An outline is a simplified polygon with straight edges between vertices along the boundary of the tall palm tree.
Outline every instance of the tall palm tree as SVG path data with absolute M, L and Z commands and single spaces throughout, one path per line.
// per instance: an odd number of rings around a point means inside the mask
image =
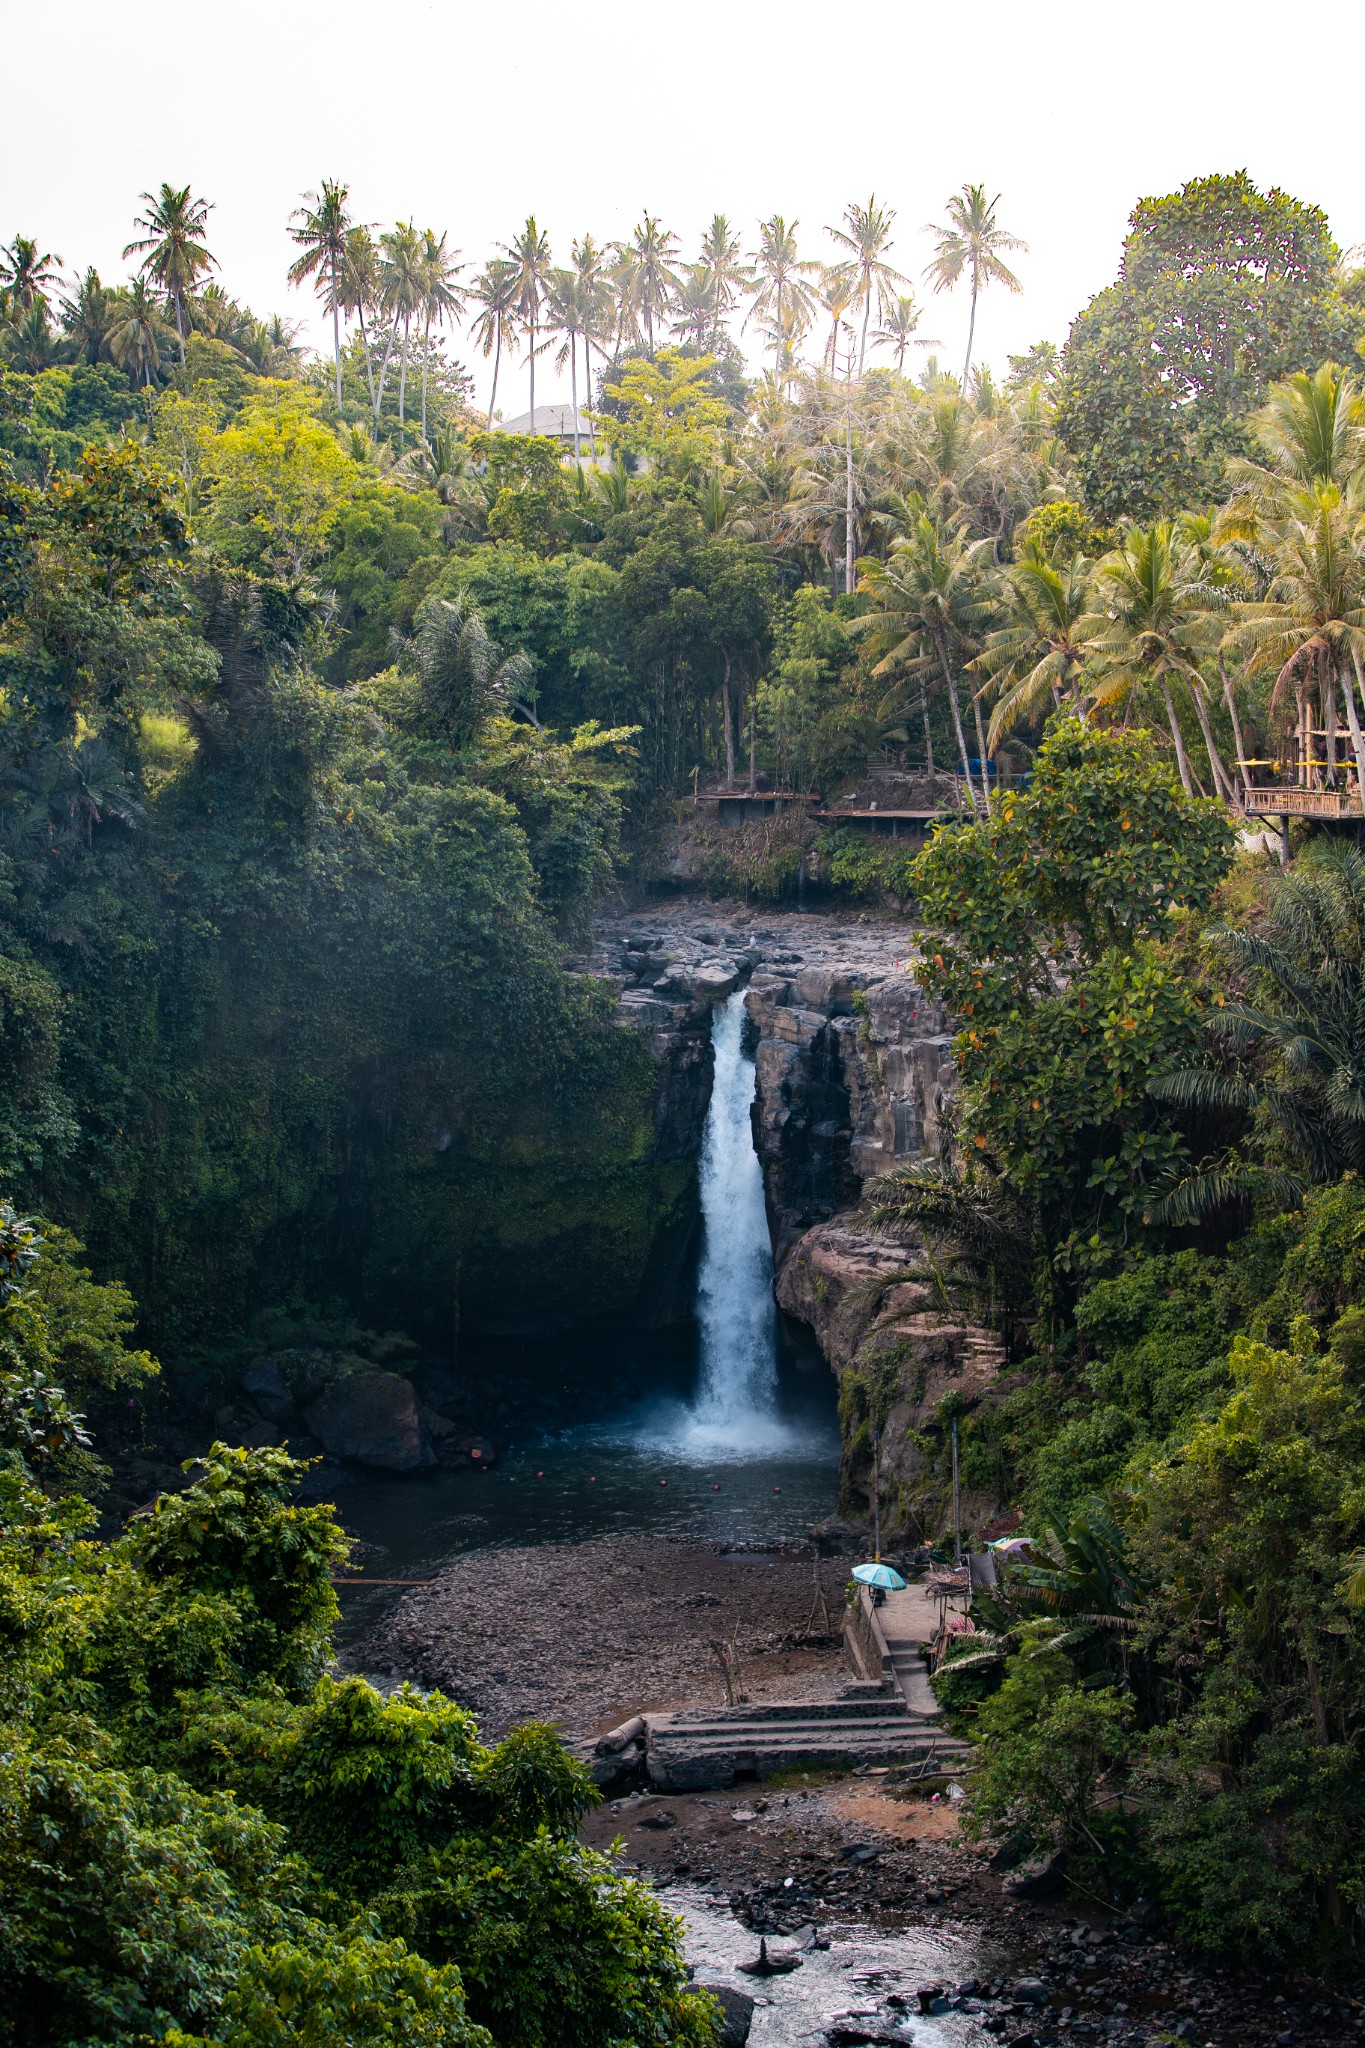
M 1365 480 L 1365 394 L 1356 380 L 1335 363 L 1325 362 L 1313 373 L 1299 372 L 1271 387 L 1265 404 L 1248 422 L 1264 458 L 1262 464 L 1238 457 L 1228 463 L 1234 491 L 1222 529 L 1231 529 L 1248 507 L 1255 516 L 1273 516 L 1288 494 L 1322 485 L 1350 486 L 1353 479 Z
M 936 666 L 946 687 L 970 808 L 978 808 L 961 714 L 956 672 L 977 655 L 991 611 L 986 589 L 991 553 L 989 540 L 971 540 L 962 526 L 948 531 L 923 511 L 891 545 L 885 562 L 874 559 L 864 562 L 858 588 L 871 600 L 871 612 L 853 623 L 853 631 L 867 636 L 881 656 L 873 673 L 886 676 L 896 670 L 921 675 Z M 989 809 L 986 738 L 978 698 L 974 697 L 984 801 Z
M 819 272 L 819 265 L 813 261 L 800 259 L 796 239 L 797 221 L 788 222 L 777 214 L 759 225 L 759 247 L 750 255 L 756 291 L 747 319 L 757 319 L 773 337 L 779 382 L 784 382 L 784 354 L 790 355 L 795 313 L 808 323 L 813 313 L 813 295 L 809 280 Z
M 998 282 L 1015 294 L 1023 290 L 1020 281 L 1003 260 L 1004 252 L 1027 251 L 1027 244 L 1001 227 L 996 216 L 1000 195 L 988 201 L 983 186 L 969 183 L 947 201 L 948 223 L 926 225 L 926 231 L 937 236 L 937 249 L 924 275 L 937 294 L 954 288 L 966 274 L 970 279 L 971 309 L 962 380 L 965 389 L 970 375 L 978 297 L 983 286 Z
M 1077 705 L 1089 637 L 1102 623 L 1092 615 L 1091 563 L 1079 554 L 1063 562 L 1026 551 L 1004 578 L 997 609 L 1002 621 L 991 633 L 971 666 L 997 694 L 988 732 L 988 744 L 994 747 L 1001 735 L 1019 721 L 1045 714 L 1067 700 Z
M 872 306 L 875 295 L 880 312 L 891 295 L 893 286 L 905 280 L 887 259 L 895 211 L 878 205 L 873 194 L 865 206 L 853 202 L 844 208 L 843 227 L 826 229 L 832 240 L 847 252 L 856 280 L 855 297 L 861 300 L 863 308 L 858 361 L 858 375 L 863 374 Z
M 814 294 L 822 311 L 829 316 L 831 323 L 829 336 L 823 355 L 824 368 L 832 378 L 837 374 L 840 331 L 846 325 L 845 316 L 856 295 L 856 273 L 853 265 L 848 262 L 821 266 L 819 283 Z M 848 373 L 852 374 L 851 338 Z
M 342 297 L 341 275 L 346 261 L 347 239 L 352 226 L 347 209 L 348 188 L 338 181 L 322 180 L 320 193 L 308 193 L 291 217 L 290 237 L 303 252 L 288 269 L 289 282 L 296 287 L 312 279 L 323 299 L 324 309 L 331 312 L 334 336 L 335 391 L 338 409 L 342 403 L 340 333 Z
M 717 305 L 714 281 L 704 266 L 699 263 L 687 266 L 679 275 L 670 302 L 670 322 L 673 333 L 699 351 L 706 350 L 717 327 Z
M 520 293 L 518 266 L 511 260 L 494 258 L 474 282 L 470 296 L 478 310 L 472 331 L 472 338 L 486 360 L 491 353 L 494 358 L 493 380 L 488 413 L 488 428 L 492 428 L 501 355 L 504 347 L 515 340 L 518 304 Z
M 27 312 L 38 299 L 46 300 L 48 292 L 61 284 L 59 269 L 62 259 L 50 252 L 40 252 L 36 240 L 17 234 L 12 244 L 0 248 L 0 297 L 11 318 Z
M 36 375 L 60 363 L 64 356 L 63 342 L 52 326 L 46 300 L 37 296 L 26 310 L 0 327 L 5 356 L 14 368 L 29 375 Z
M 522 231 L 512 244 L 504 246 L 502 254 L 514 266 L 516 279 L 515 310 L 528 333 L 528 358 L 530 378 L 530 430 L 534 434 L 536 426 L 535 367 L 537 348 L 537 331 L 542 301 L 551 264 L 549 239 L 532 216 L 527 218 Z
M 717 346 L 722 336 L 726 321 L 738 302 L 740 295 L 752 283 L 752 274 L 740 256 L 740 237 L 724 214 L 715 214 L 703 237 L 696 267 L 709 281 L 714 312 L 714 325 L 707 339 L 711 346 Z
M 412 319 L 422 310 L 425 286 L 425 239 L 412 222 L 398 221 L 392 231 L 381 236 L 380 282 L 383 308 L 391 322 L 393 334 L 401 326 L 403 339 L 400 355 L 399 428 L 405 427 L 406 375 L 409 357 Z M 382 405 L 384 371 L 388 358 L 386 348 L 385 365 L 380 367 L 379 396 Z
M 604 346 L 611 319 L 610 296 L 604 252 L 596 244 L 590 234 L 573 244 L 572 259 L 584 321 L 582 336 L 585 367 L 585 390 L 589 413 L 590 449 L 595 456 L 595 434 L 591 419 L 592 401 L 591 350 L 594 343 Z
M 205 242 L 208 213 L 213 203 L 192 197 L 191 187 L 177 188 L 163 182 L 155 196 L 147 192 L 139 195 L 149 211 L 135 220 L 134 226 L 143 230 L 143 237 L 124 247 L 123 256 L 141 255 L 140 274 L 159 286 L 174 309 L 182 366 L 185 360 L 185 341 L 188 325 L 187 300 L 202 278 L 218 267 Z
M 642 325 L 646 351 L 652 357 L 655 349 L 655 323 L 662 322 L 678 282 L 675 260 L 678 252 L 677 237 L 661 227 L 659 220 L 646 212 L 634 228 L 630 242 L 617 245 L 628 280 L 628 288 L 636 317 Z
M 145 386 L 150 385 L 160 365 L 162 348 L 169 340 L 171 331 L 144 279 L 139 276 L 124 290 L 114 295 L 107 344 L 112 362 Z
M 911 346 L 928 347 L 940 345 L 934 339 L 920 336 L 916 333 L 924 313 L 912 294 L 893 295 L 886 298 L 881 311 L 881 325 L 873 337 L 874 341 L 889 348 L 895 357 L 897 372 L 903 375 L 906 354 Z
M 378 253 L 369 226 L 357 225 L 347 231 L 338 273 L 338 294 L 341 311 L 357 315 L 367 385 L 376 432 L 379 424 L 379 401 L 376 396 L 373 362 L 366 324 L 366 312 L 377 308 L 380 301 L 380 277 Z
M 570 366 L 575 460 L 581 456 L 577 372 L 577 352 L 580 339 L 586 340 L 593 316 L 593 307 L 577 268 L 561 269 L 550 272 L 547 288 L 547 323 L 553 333 L 563 338 L 556 356 L 556 364 L 561 370 L 567 360 Z
M 1287 684 L 1294 685 L 1298 711 L 1297 724 L 1306 782 L 1320 779 L 1311 759 L 1311 736 L 1316 729 L 1325 735 L 1327 781 L 1334 780 L 1338 701 L 1343 702 L 1357 768 L 1359 800 L 1365 814 L 1365 743 L 1355 691 L 1365 692 L 1365 557 L 1362 553 L 1359 513 L 1337 483 L 1325 481 L 1298 493 L 1263 538 L 1275 570 L 1263 601 L 1241 604 L 1223 647 L 1245 659 L 1249 673 L 1273 672 L 1272 711 Z M 1322 727 L 1315 728 L 1308 711 L 1308 693 L 1315 685 Z
M 468 297 L 467 291 L 456 282 L 463 267 L 458 260 L 459 251 L 448 251 L 444 231 L 438 240 L 429 228 L 425 233 L 422 253 L 423 315 L 424 320 L 422 382 L 421 431 L 423 442 L 427 437 L 427 409 L 430 336 L 433 324 L 443 326 L 447 320 L 456 320 Z
M 61 303 L 63 324 L 69 341 L 79 356 L 92 366 L 105 356 L 115 296 L 111 289 L 104 286 L 96 270 L 91 265 L 80 279 L 72 296 Z
M 1236 803 L 1236 790 L 1219 753 L 1212 730 L 1199 662 L 1216 644 L 1215 610 L 1226 601 L 1193 551 L 1185 547 L 1169 521 L 1130 530 L 1123 546 L 1104 558 L 1096 569 L 1095 592 L 1103 623 L 1086 644 L 1096 672 L 1090 691 L 1096 704 L 1110 708 L 1151 688 L 1159 693 L 1184 790 L 1194 792 L 1171 686 L 1174 681 L 1188 692 L 1199 720 L 1216 792 Z

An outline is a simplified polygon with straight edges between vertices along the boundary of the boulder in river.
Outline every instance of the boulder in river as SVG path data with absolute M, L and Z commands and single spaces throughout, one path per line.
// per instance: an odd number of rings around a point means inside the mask
M 411 1382 L 390 1372 L 355 1373 L 333 1383 L 307 1410 L 308 1425 L 329 1455 L 389 1471 L 402 1472 L 426 1469 L 436 1462 Z
M 722 2027 L 717 2039 L 717 2048 L 744 2048 L 749 2038 L 756 2001 L 749 1995 L 727 1986 L 703 1982 L 693 1987 L 708 1992 L 722 2008 Z

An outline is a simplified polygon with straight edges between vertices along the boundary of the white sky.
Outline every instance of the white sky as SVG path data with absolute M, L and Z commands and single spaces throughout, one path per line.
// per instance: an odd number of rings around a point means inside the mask
M 262 313 L 308 314 L 310 335 L 322 339 L 311 301 L 286 287 L 289 209 L 325 175 L 348 182 L 356 216 L 381 225 L 414 216 L 480 262 L 534 211 L 564 258 L 575 235 L 624 236 L 646 207 L 681 236 L 687 257 L 713 211 L 726 211 L 751 241 L 757 220 L 776 210 L 800 219 L 803 254 L 829 255 L 821 228 L 870 191 L 898 212 L 895 260 L 917 282 L 931 246 L 922 228 L 966 178 L 1002 192 L 1001 221 L 1031 244 L 1018 263 L 1024 295 L 988 294 L 979 327 L 980 354 L 997 363 L 1041 336 L 1063 341 L 1073 314 L 1112 278 L 1132 204 L 1199 174 L 1238 169 L 1324 207 L 1342 245 L 1365 242 L 1365 193 L 1356 128 L 1331 95 L 1361 77 L 1365 11 L 1356 0 L 1324 0 L 1300 21 L 1258 0 L 1207 0 L 1146 12 L 1059 0 L 1040 8 L 993 0 L 825 5 L 708 0 L 672 5 L 427 4 L 427 0 L 333 0 L 325 7 L 246 0 L 232 10 L 150 0 L 130 12 L 99 0 L 70 0 L 57 12 L 11 0 L 3 31 L 6 112 L 0 122 L 0 239 L 30 232 L 75 270 L 90 262 L 116 280 L 140 192 L 168 178 L 214 200 L 210 237 L 226 288 Z M 941 339 L 947 366 L 961 359 L 966 298 L 933 301 L 922 328 Z M 500 412 L 517 413 L 528 403 L 522 366 L 500 388 Z M 1304 82 L 1326 75 L 1328 115 Z M 537 402 L 555 395 L 540 371 Z

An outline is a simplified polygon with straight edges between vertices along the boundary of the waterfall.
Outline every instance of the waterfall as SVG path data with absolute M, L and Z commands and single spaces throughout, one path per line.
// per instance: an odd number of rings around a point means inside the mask
M 754 1061 L 743 1052 L 744 998 L 738 991 L 717 1008 L 713 1024 L 714 1082 L 705 1128 L 701 1164 L 701 1200 L 704 1230 L 703 1252 L 698 1284 L 698 1317 L 701 1339 L 701 1377 L 691 1417 L 696 1435 L 715 1435 L 736 1453 L 786 1434 L 776 1419 L 778 1320 L 772 1291 L 773 1265 L 765 1211 L 762 1171 L 753 1143 L 750 1115 L 756 1084 Z

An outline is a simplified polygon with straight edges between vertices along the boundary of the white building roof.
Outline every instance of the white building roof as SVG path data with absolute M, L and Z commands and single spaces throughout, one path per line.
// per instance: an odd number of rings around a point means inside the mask
M 572 405 L 538 405 L 535 412 L 535 425 L 533 429 L 529 412 L 511 419 L 495 422 L 495 430 L 511 434 L 528 435 L 534 432 L 539 435 L 572 441 L 574 434 L 574 410 Z M 589 438 L 592 430 L 586 417 L 580 412 L 578 416 L 578 431 L 581 439 Z

